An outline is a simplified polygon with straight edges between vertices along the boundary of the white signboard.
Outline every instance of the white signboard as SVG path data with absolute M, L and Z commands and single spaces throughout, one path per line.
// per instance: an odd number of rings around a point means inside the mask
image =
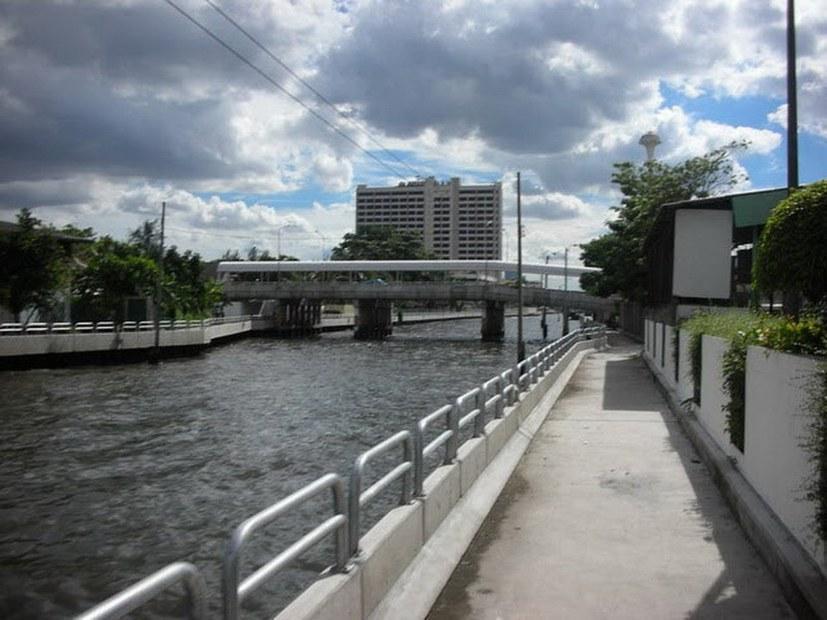
M 673 282 L 672 288 L 674 296 L 708 299 L 728 299 L 730 295 L 731 278 L 732 212 L 728 210 L 694 209 L 678 209 L 675 214 L 675 224 Z

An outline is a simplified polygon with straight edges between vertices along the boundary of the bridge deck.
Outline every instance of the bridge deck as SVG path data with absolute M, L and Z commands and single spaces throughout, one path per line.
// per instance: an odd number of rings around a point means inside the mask
M 482 618 L 788 618 L 795 617 L 759 556 L 746 540 L 704 466 L 661 397 L 637 354 L 640 348 L 623 341 L 606 352 L 586 358 L 553 409 L 430 614 L 431 619 Z

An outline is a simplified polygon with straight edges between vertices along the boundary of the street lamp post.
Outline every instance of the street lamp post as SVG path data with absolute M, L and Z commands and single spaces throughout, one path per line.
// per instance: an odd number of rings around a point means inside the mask
M 545 302 L 543 305 L 543 310 L 541 322 L 541 326 L 543 335 L 543 340 L 545 341 L 548 335 L 547 316 L 547 305 Z M 543 277 L 543 283 L 544 293 L 548 288 L 548 274 L 546 273 Z M 545 264 L 548 265 L 550 256 L 547 252 L 545 258 Z
M 517 263 L 518 269 L 517 279 L 518 303 L 518 334 L 517 353 L 518 363 L 525 359 L 525 343 L 523 337 L 523 300 L 522 277 L 522 241 L 521 206 L 521 173 L 517 171 L 517 247 L 518 259 Z

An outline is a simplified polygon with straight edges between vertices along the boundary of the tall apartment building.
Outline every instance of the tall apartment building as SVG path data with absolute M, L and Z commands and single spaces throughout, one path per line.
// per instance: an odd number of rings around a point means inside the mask
M 439 182 L 431 177 L 424 180 L 402 183 L 394 187 L 371 187 L 359 185 L 356 192 L 356 231 L 371 226 L 390 226 L 400 231 L 418 233 L 422 237 L 425 248 L 440 259 L 499 260 L 501 256 L 502 202 L 501 184 L 462 186 L 458 177 L 446 182 Z

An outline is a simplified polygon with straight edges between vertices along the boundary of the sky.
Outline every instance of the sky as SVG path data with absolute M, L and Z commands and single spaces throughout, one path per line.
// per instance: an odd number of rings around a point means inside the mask
M 509 259 L 516 256 L 515 172 L 523 172 L 524 259 L 530 262 L 601 235 L 619 197 L 611 183 L 612 163 L 645 159 L 639 136 L 654 130 L 662 139 L 655 156 L 672 164 L 740 139 L 750 141 L 749 151 L 734 155 L 736 168 L 749 176 L 738 191 L 786 185 L 786 0 L 384 0 L 210 0 L 261 44 L 260 48 L 204 0 L 173 1 L 235 52 L 228 51 L 164 0 L 2 0 L 0 12 L 0 220 L 12 220 L 23 206 L 47 223 L 86 226 L 121 239 L 147 219 L 159 218 L 162 200 L 167 202 L 166 241 L 213 260 L 228 250 L 255 247 L 318 261 L 354 227 L 356 184 L 391 185 L 420 176 L 459 177 L 466 183 L 502 181 L 504 197 L 503 245 Z M 827 177 L 827 12 L 824 0 L 798 0 L 796 4 L 798 66 L 800 176 L 802 184 Z

